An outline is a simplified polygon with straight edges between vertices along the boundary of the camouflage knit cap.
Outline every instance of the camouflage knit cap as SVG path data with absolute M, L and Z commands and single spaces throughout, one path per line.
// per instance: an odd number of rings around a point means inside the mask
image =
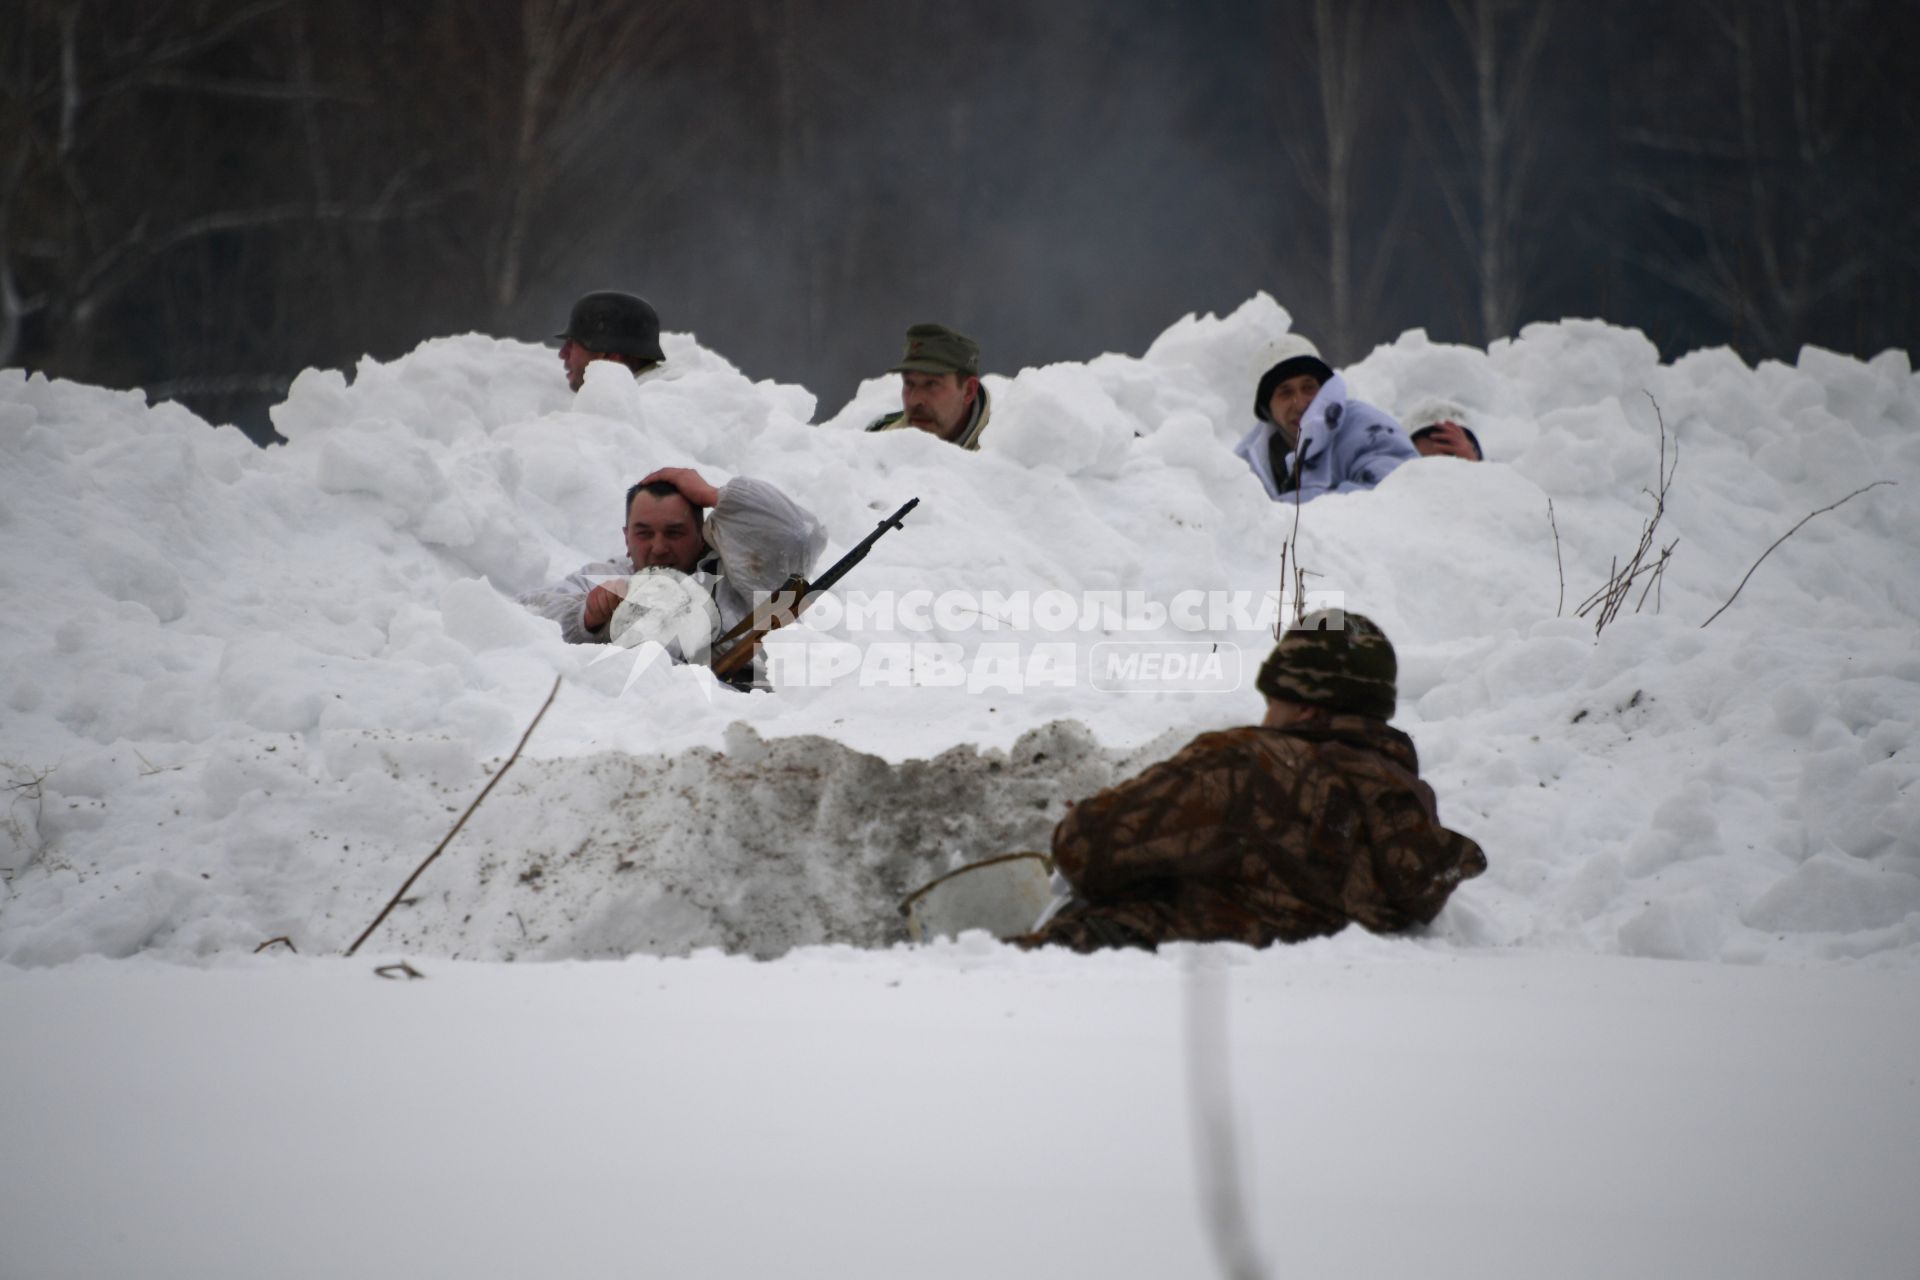
M 918 372 L 938 374 L 956 373 L 968 376 L 979 376 L 979 347 L 971 338 L 939 324 L 924 323 L 912 325 L 907 331 L 905 349 L 901 361 L 890 369 L 891 373 Z
M 1378 626 L 1361 614 L 1323 609 L 1307 616 L 1298 628 L 1288 630 L 1261 667 L 1255 685 L 1267 697 L 1345 713 L 1390 720 L 1395 710 L 1397 663 L 1393 647 Z

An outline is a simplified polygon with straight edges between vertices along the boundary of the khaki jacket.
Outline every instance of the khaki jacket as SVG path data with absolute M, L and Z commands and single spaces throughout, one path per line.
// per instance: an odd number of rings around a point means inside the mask
M 983 381 L 972 410 L 954 443 L 970 451 L 978 451 L 980 438 L 987 425 L 990 414 L 990 397 Z M 878 418 L 864 429 L 868 432 L 877 432 L 901 429 L 915 429 L 908 424 L 903 410 Z

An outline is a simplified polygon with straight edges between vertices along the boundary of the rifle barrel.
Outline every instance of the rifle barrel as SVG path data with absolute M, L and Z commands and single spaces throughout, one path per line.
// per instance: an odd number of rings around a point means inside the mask
M 890 516 L 880 522 L 873 531 L 846 553 L 819 578 L 810 584 L 806 595 L 810 597 L 831 588 L 841 577 L 865 557 L 879 538 L 891 529 L 900 528 L 904 518 L 920 501 L 915 497 L 910 499 Z
M 908 501 L 838 560 L 816 581 L 810 584 L 796 578 L 780 590 L 796 590 L 799 596 L 786 606 L 791 612 L 784 618 L 763 619 L 760 608 L 751 611 L 727 633 L 715 641 L 716 645 L 739 636 L 739 644 L 717 659 L 709 659 L 715 674 L 724 678 L 748 662 L 765 634 L 798 614 L 813 599 L 832 586 L 848 571 L 863 559 L 882 535 L 892 529 L 901 527 L 902 519 L 920 502 L 916 496 Z

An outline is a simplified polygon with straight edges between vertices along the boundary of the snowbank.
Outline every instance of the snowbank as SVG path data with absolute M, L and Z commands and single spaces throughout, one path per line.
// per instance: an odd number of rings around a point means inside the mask
M 1246 428 L 1255 351 L 1290 322 L 1264 295 L 1227 317 L 1185 318 L 1145 352 L 991 378 L 995 417 L 977 456 L 913 432 L 860 433 L 895 393 L 879 378 L 819 426 L 805 390 L 752 381 L 686 336 L 668 337 L 670 376 L 640 385 L 600 364 L 574 397 L 549 350 L 476 336 L 433 340 L 397 362 L 303 375 L 273 416 L 291 444 L 268 451 L 138 396 L 0 372 L 0 516 L 6 821 L 0 828 L 0 958 L 34 964 L 90 954 L 202 957 L 289 935 L 304 952 L 339 950 L 366 924 L 508 752 L 557 674 L 564 687 L 520 762 L 387 928 L 427 953 L 558 958 L 716 946 L 769 955 L 801 942 L 886 942 L 896 889 L 962 858 L 1043 839 L 1064 803 L 1200 732 L 1257 716 L 1249 675 L 1269 640 L 1256 608 L 1149 626 L 1105 608 L 1111 601 L 1254 600 L 1276 589 L 1293 511 L 1269 503 L 1228 447 Z M 1493 863 L 1434 926 L 1435 943 L 1750 961 L 1867 958 L 1908 969 L 1920 962 L 1919 581 L 1905 563 L 1920 498 L 1920 386 L 1901 352 L 1862 362 L 1808 349 L 1793 368 L 1701 351 L 1667 366 L 1638 332 L 1570 319 L 1480 352 L 1408 334 L 1346 371 L 1353 394 L 1392 410 L 1441 393 L 1471 408 L 1490 463 L 1409 463 L 1373 493 L 1325 498 L 1300 512 L 1297 554 L 1311 592 L 1335 593 L 1385 626 L 1402 659 L 1400 723 L 1415 737 L 1449 823 L 1480 840 Z M 771 479 L 825 521 L 835 556 L 910 496 L 922 504 L 843 586 L 872 604 L 892 593 L 894 633 L 832 607 L 769 646 L 786 679 L 776 693 L 733 695 L 703 675 L 568 645 L 511 597 L 617 550 L 621 492 L 646 469 L 670 463 Z M 1247 663 L 1236 691 L 1105 692 L 1084 665 L 1103 642 L 1190 646 Z M 1679 456 L 1657 538 L 1675 549 L 1656 596 L 1600 634 L 1572 612 L 1635 547 L 1656 486 L 1662 442 Z M 1878 480 L 1895 480 L 1813 520 L 1771 554 L 1723 617 L 1701 630 L 1763 550 L 1804 515 Z M 1075 609 L 1064 629 L 1009 630 L 1007 610 L 1054 592 Z M 845 653 L 898 657 L 833 676 Z M 1074 679 L 1033 659 L 1067 645 Z M 944 594 L 942 608 L 902 609 L 914 591 Z

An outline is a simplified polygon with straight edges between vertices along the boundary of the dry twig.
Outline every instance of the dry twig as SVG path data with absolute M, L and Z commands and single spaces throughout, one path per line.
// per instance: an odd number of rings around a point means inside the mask
M 1557 524 L 1555 520 L 1552 500 L 1548 498 L 1548 512 L 1553 538 L 1556 557 L 1556 568 L 1559 580 L 1559 593 L 1556 603 L 1556 618 L 1562 616 L 1564 604 L 1565 581 L 1560 542 L 1557 532 Z
M 0 760 L 0 766 L 19 779 L 0 785 L 0 793 L 10 794 L 0 819 L 0 829 L 28 851 L 27 860 L 14 868 L 0 868 L 0 881 L 9 881 L 48 851 L 49 842 L 39 837 L 39 827 L 44 814 L 46 790 L 44 784 L 60 766 L 54 765 L 41 770 L 11 761 Z M 32 807 L 31 817 L 25 821 L 15 815 L 15 808 L 23 803 L 30 803 Z M 27 821 L 32 824 L 33 838 L 29 839 Z
M 557 676 L 545 701 L 528 726 L 512 753 L 461 815 L 443 839 L 407 879 L 382 910 L 346 951 L 346 956 L 351 957 L 399 903 L 407 891 L 432 862 L 443 852 L 474 812 L 517 760 L 526 743 L 557 695 L 561 684 L 561 677 Z
M 421 979 L 426 976 L 412 967 L 409 963 L 403 961 L 375 967 L 374 975 L 389 979 L 404 978 L 408 980 Z
M 1889 480 L 1881 480 L 1859 488 L 1834 503 L 1809 513 L 1766 549 L 1749 569 L 1727 601 L 1700 625 L 1705 628 L 1731 605 L 1762 562 L 1779 546 L 1815 516 L 1831 511 L 1872 488 L 1897 483 Z
M 1645 561 L 1653 549 L 1655 534 L 1664 513 L 1665 500 L 1678 465 L 1678 441 L 1675 437 L 1671 466 L 1668 461 L 1667 434 L 1659 404 L 1649 393 L 1660 426 L 1660 448 L 1656 491 L 1646 491 L 1654 501 L 1654 511 L 1646 521 L 1634 553 L 1622 567 L 1617 558 L 1611 562 L 1607 581 L 1576 609 L 1576 617 L 1584 617 L 1597 610 L 1595 632 L 1597 637 L 1618 614 L 1635 583 L 1643 577 L 1648 577 L 1636 606 L 1637 613 L 1649 594 L 1657 587 L 1678 540 L 1663 546 L 1650 564 Z M 1659 607 L 1659 596 L 1655 593 L 1656 613 Z
M 1297 545 L 1301 510 L 1303 504 L 1297 484 L 1294 494 L 1294 523 L 1288 540 L 1293 552 L 1293 582 L 1294 590 L 1293 621 L 1295 626 L 1303 626 L 1306 614 L 1304 579 L 1306 575 L 1299 558 Z
M 1283 543 L 1280 570 L 1280 586 L 1282 603 L 1286 601 L 1290 580 L 1292 588 L 1292 620 L 1290 624 L 1279 616 L 1275 616 L 1274 637 L 1277 642 L 1289 627 L 1302 626 L 1306 615 L 1305 598 L 1305 578 L 1307 574 L 1300 563 L 1297 546 L 1301 504 L 1297 487 L 1294 494 L 1294 515 L 1292 529 Z M 1289 578 L 1289 561 L 1293 567 Z
M 152 776 L 164 772 L 177 771 L 184 769 L 185 765 L 163 766 L 156 766 L 136 748 L 132 751 L 145 767 L 140 773 L 141 777 Z

